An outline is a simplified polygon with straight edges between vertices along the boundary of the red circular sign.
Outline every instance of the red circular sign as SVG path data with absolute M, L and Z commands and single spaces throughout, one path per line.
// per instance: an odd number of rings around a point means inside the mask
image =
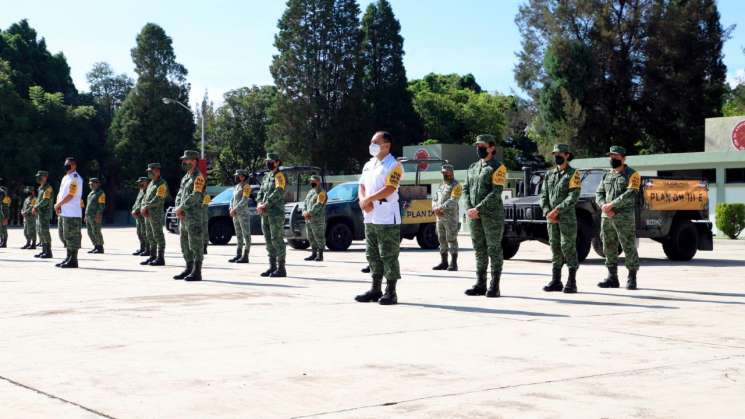
M 423 149 L 418 149 L 415 154 L 416 159 L 426 159 L 430 157 L 430 156 L 427 150 L 422 148 Z M 421 163 L 418 165 L 418 169 L 423 171 L 428 169 L 428 163 Z M 745 145 L 745 141 L 743 144 Z
M 741 151 L 745 150 L 745 121 L 741 121 L 733 130 L 732 135 L 732 142 L 735 149 Z

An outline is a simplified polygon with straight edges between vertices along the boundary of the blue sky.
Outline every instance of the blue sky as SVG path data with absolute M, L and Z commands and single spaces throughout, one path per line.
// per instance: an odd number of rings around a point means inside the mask
M 192 88 L 191 102 L 197 102 L 207 88 L 212 99 L 218 102 L 223 93 L 231 89 L 254 84 L 270 84 L 272 80 L 268 68 L 274 53 L 273 37 L 285 4 L 284 0 L 216 0 L 199 2 L 188 0 L 132 0 L 114 3 L 97 0 L 0 0 L 0 27 L 5 28 L 24 17 L 45 38 L 51 52 L 63 51 L 70 64 L 74 81 L 79 90 L 87 90 L 85 75 L 96 61 L 107 61 L 119 72 L 134 73 L 129 52 L 141 27 L 148 22 L 159 23 L 173 39 L 178 60 L 187 67 Z M 514 20 L 520 0 L 390 0 L 402 27 L 406 53 L 405 62 L 409 78 L 418 78 L 430 72 L 449 73 L 473 73 L 485 89 L 506 93 L 517 90 L 512 72 L 515 61 L 515 53 L 520 48 L 518 32 Z M 734 80 L 737 74 L 745 78 L 745 55 L 741 50 L 745 43 L 745 8 L 740 0 L 720 0 L 719 5 L 724 27 L 742 21 L 725 46 L 725 59 L 730 79 Z M 363 11 L 371 0 L 360 0 Z

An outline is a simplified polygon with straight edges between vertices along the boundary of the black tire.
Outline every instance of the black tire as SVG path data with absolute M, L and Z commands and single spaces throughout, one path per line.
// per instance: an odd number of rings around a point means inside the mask
M 592 244 L 593 249 L 601 258 L 605 258 L 605 253 L 604 255 L 602 240 L 597 236 L 592 239 L 591 245 Z M 619 249 L 618 253 L 620 256 L 623 252 L 623 250 L 619 243 Z
M 579 262 L 582 262 L 588 257 L 591 247 L 593 247 L 592 228 L 591 224 L 586 221 L 580 220 L 578 223 L 576 245 L 577 257 Z
M 429 250 L 436 249 L 439 247 L 439 240 L 438 240 L 436 227 L 434 223 L 428 223 L 422 225 L 419 231 L 416 236 L 417 242 L 421 248 Z
M 502 243 L 503 258 L 506 260 L 510 259 L 514 257 L 518 251 L 520 247 L 520 242 L 515 240 L 509 240 L 503 238 Z
M 300 250 L 304 250 L 310 247 L 310 242 L 307 240 L 302 240 L 288 239 L 288 245 L 294 249 Z
M 229 243 L 232 238 L 234 234 L 234 228 L 232 222 L 226 219 L 219 219 L 214 221 L 209 224 L 209 239 L 212 244 L 217 245 L 225 245 Z
M 667 240 L 663 242 L 663 249 L 669 260 L 676 261 L 690 261 L 694 257 L 698 250 L 699 234 L 695 225 L 689 220 L 676 222 L 673 226 Z
M 344 222 L 336 222 L 327 227 L 326 234 L 326 244 L 329 249 L 333 251 L 345 251 L 350 247 L 353 239 L 353 233 L 351 228 Z

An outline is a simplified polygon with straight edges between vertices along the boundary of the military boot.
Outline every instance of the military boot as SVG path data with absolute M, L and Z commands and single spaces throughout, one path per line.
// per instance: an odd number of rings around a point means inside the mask
M 34 255 L 35 258 L 40 258 L 45 254 L 46 250 L 46 245 L 42 244 L 42 251 L 39 253 Z
M 7 239 L 3 239 L 5 240 L 0 241 L 0 248 L 7 248 Z
M 145 246 L 139 255 L 140 256 L 146 257 L 150 257 L 152 254 L 150 246 Z M 155 247 L 154 245 L 153 247 Z
M 51 244 L 46 244 L 42 246 L 43 248 L 42 253 L 38 256 L 42 259 L 46 259 L 53 258 L 53 252 L 52 254 Z
M 324 255 L 324 253 L 323 249 L 322 249 L 318 251 L 318 255 L 315 260 L 316 261 L 320 262 L 324 260 L 323 253 Z
M 372 278 L 372 285 L 371 289 L 363 294 L 355 296 L 355 301 L 360 302 L 366 303 L 369 302 L 378 302 L 383 295 L 381 290 L 382 282 L 382 278 Z
M 31 245 L 30 240 L 27 240 L 25 245 L 20 248 L 21 249 L 29 249 Z
M 276 257 L 270 257 L 269 259 L 270 265 L 268 270 L 260 274 L 260 276 L 265 277 L 269 277 L 277 268 L 277 261 Z
M 311 255 L 303 259 L 306 261 L 312 261 L 316 259 L 317 255 L 317 253 L 315 249 L 313 249 Z
M 449 266 L 448 261 L 448 257 L 447 253 L 440 253 L 441 258 L 441 262 L 437 265 L 432 268 L 432 270 L 446 270 Z
M 500 283 L 501 271 L 493 271 L 491 274 L 491 279 L 489 289 L 486 294 L 486 297 L 491 298 L 501 297 L 500 290 Z
M 144 251 L 144 246 L 141 244 L 139 249 L 132 253 L 133 256 L 141 256 Z
M 249 263 L 248 250 L 247 248 L 244 250 L 243 250 L 241 257 L 234 263 L 245 264 Z
M 60 268 L 66 269 L 64 268 L 78 268 L 78 260 L 77 255 L 78 251 L 76 250 L 74 251 L 70 251 L 70 256 L 69 260 L 62 264 Z
M 465 294 L 469 296 L 481 296 L 485 295 L 487 291 L 486 284 L 486 272 L 477 272 L 477 281 L 475 285 L 471 288 L 465 291 Z
M 194 281 L 201 281 L 202 279 L 201 271 L 202 265 L 202 261 L 197 261 L 193 263 L 193 268 L 190 274 L 189 274 L 185 277 L 184 278 L 185 281 L 193 282 Z
M 35 240 L 34 240 L 30 246 L 29 249 L 35 249 L 37 248 L 37 244 Z
M 393 305 L 397 304 L 397 300 L 396 287 L 397 280 L 388 280 L 386 285 L 386 289 L 384 294 L 378 301 L 380 305 Z
M 635 270 L 629 270 L 628 275 L 626 289 L 629 290 L 637 290 L 637 271 Z
M 97 253 L 97 245 L 94 245 L 94 248 L 86 252 L 89 254 Z
M 360 272 L 365 273 L 370 273 L 371 271 L 371 269 L 369 265 L 368 265 L 360 270 L 362 271 Z
M 617 267 L 613 266 L 613 267 L 608 266 L 608 277 L 601 282 L 596 285 L 601 288 L 619 288 L 620 284 L 619 285 L 619 280 L 617 274 Z
M 173 279 L 178 280 L 182 280 L 186 277 L 192 272 L 194 267 L 194 263 L 192 262 L 187 262 L 186 265 L 185 269 L 180 274 L 173 276 Z
M 560 292 L 564 289 L 561 279 L 561 268 L 554 267 L 552 273 L 552 279 L 546 286 L 542 287 L 545 292 Z
M 243 251 L 243 249 L 239 247 L 238 247 L 236 251 L 236 256 L 228 260 L 228 262 L 232 263 L 236 263 L 239 259 L 240 261 Z
M 204 255 L 208 254 L 208 246 L 206 243 L 204 246 L 203 253 Z
M 151 247 L 148 253 L 149 255 L 148 259 L 144 260 L 145 261 L 140 262 L 140 265 L 149 265 L 157 259 L 157 253 L 156 249 Z
M 151 266 L 165 266 L 164 253 L 164 249 L 157 249 L 156 255 L 153 260 L 148 264 Z
M 71 252 L 68 250 L 66 250 L 66 255 L 65 259 L 55 265 L 56 267 L 60 267 L 69 261 L 71 257 Z
M 278 265 L 276 270 L 269 275 L 271 277 L 286 277 L 287 275 L 285 267 L 285 259 L 283 258 L 278 258 Z
M 458 254 L 457 253 L 453 253 L 452 255 L 451 253 L 451 262 L 448 268 L 446 269 L 449 271 L 458 271 L 458 266 L 457 262 L 458 258 Z
M 103 246 L 104 245 L 97 245 L 92 253 L 99 254 L 104 254 L 105 252 Z
M 566 286 L 564 288 L 563 292 L 566 293 L 570 294 L 577 293 L 577 289 L 576 278 L 577 268 L 569 268 L 569 275 Z

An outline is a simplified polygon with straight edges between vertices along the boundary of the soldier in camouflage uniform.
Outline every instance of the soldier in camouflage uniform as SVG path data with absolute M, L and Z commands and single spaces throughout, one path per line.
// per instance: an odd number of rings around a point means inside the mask
M 32 209 L 32 213 L 36 219 L 36 228 L 40 243 L 42 247 L 42 251 L 33 257 L 48 259 L 53 257 L 51 246 L 51 235 L 49 229 L 49 225 L 52 218 L 52 211 L 53 207 L 52 198 L 54 191 L 52 186 L 48 184 L 48 171 L 39 170 L 36 174 L 36 179 L 39 186 L 37 193 L 37 202 Z
M 279 155 L 275 153 L 267 153 L 266 162 L 268 170 L 264 176 L 260 189 L 257 195 L 257 213 L 261 216 L 262 228 L 265 239 L 270 264 L 269 269 L 260 275 L 264 277 L 286 277 L 285 260 L 286 250 L 283 238 L 284 212 L 286 181 L 285 175 L 280 171 L 281 161 Z
M 307 261 L 323 261 L 323 255 L 325 247 L 326 216 L 325 211 L 327 200 L 327 195 L 322 185 L 320 176 L 312 175 L 309 180 L 311 188 L 305 198 L 303 216 L 306 223 L 306 231 L 311 247 L 312 252 L 310 256 L 303 259 Z
M 606 266 L 609 273 L 607 278 L 597 285 L 602 288 L 616 288 L 620 286 L 617 273 L 618 251 L 619 243 L 626 255 L 625 264 L 628 270 L 627 289 L 632 290 L 637 290 L 637 272 L 639 268 L 639 260 L 636 247 L 636 234 L 635 207 L 641 184 L 640 174 L 625 164 L 626 156 L 625 148 L 618 146 L 611 146 L 609 155 L 612 169 L 605 174 L 596 192 L 596 201 L 602 210 L 601 235 Z
M 3 186 L 4 187 L 0 187 L 0 205 L 2 208 L 2 216 L 0 219 L 0 248 L 7 248 L 8 232 L 8 225 L 10 221 L 10 206 L 12 202 L 12 199 L 7 188 Z
M 141 209 L 142 204 L 149 181 L 148 177 L 141 177 L 137 179 L 138 193 L 131 210 L 131 214 L 135 220 L 138 239 L 140 245 L 139 249 L 131 254 L 135 256 L 150 256 L 150 245 L 148 239 L 148 235 L 146 231 L 146 223 L 145 218 L 142 214 Z
M 236 256 L 228 261 L 234 263 L 249 263 L 249 256 L 251 244 L 251 221 L 250 217 L 249 204 L 251 197 L 252 189 L 248 181 L 248 171 L 239 168 L 234 174 L 235 181 L 235 185 L 229 209 L 229 213 L 233 220 L 234 229 L 236 234 L 237 244 Z
M 436 217 L 436 224 L 438 240 L 440 244 L 441 263 L 433 268 L 433 270 L 440 270 L 457 271 L 459 218 L 459 200 L 462 194 L 463 188 L 454 177 L 454 167 L 449 164 L 443 164 L 441 170 L 443 178 L 443 182 L 432 196 L 432 209 Z M 448 252 L 451 256 L 451 262 L 448 264 Z
M 490 298 L 500 297 L 500 281 L 503 263 L 503 253 L 501 244 L 504 226 L 504 213 L 502 197 L 502 192 L 507 183 L 507 168 L 495 158 L 496 138 L 492 135 L 484 134 L 478 136 L 475 143 L 479 159 L 469 167 L 464 188 L 464 197 L 471 236 L 476 258 L 476 264 L 477 282 L 473 287 L 465 291 L 466 295 L 472 296 L 485 295 Z M 488 290 L 486 286 L 486 273 L 491 260 L 491 279 Z
M 181 180 L 180 187 L 175 200 L 175 212 L 180 221 L 180 240 L 182 252 L 187 266 L 183 272 L 173 277 L 178 280 L 195 281 L 202 281 L 201 271 L 202 267 L 204 246 L 203 219 L 203 202 L 206 185 L 206 180 L 199 171 L 197 165 L 199 153 L 193 150 L 186 150 L 181 158 L 183 170 L 187 172 Z
M 167 182 L 161 178 L 161 167 L 160 163 L 148 163 L 147 173 L 150 183 L 147 187 L 145 194 L 142 200 L 140 211 L 145 220 L 147 239 L 149 246 L 149 258 L 141 262 L 140 265 L 159 266 L 165 266 L 164 254 L 166 242 L 163 231 L 164 213 L 164 208 L 165 202 L 169 195 Z
M 580 173 L 568 164 L 574 158 L 567 144 L 558 144 L 552 149 L 556 167 L 545 175 L 539 199 L 540 205 L 547 220 L 549 242 L 552 252 L 553 273 L 551 281 L 543 288 L 545 292 L 563 291 L 567 293 L 577 293 L 576 274 L 579 265 L 576 246 L 577 230 L 577 222 L 575 207 L 581 191 L 581 180 Z M 561 278 L 561 272 L 564 264 L 568 265 L 569 273 L 566 287 L 564 287 Z
M 87 253 L 104 253 L 104 242 L 101 230 L 102 227 L 103 215 L 106 205 L 106 195 L 100 187 L 101 183 L 99 179 L 94 177 L 89 180 L 89 187 L 92 189 L 87 197 L 84 220 L 89 238 L 95 247 Z
M 211 197 L 209 194 L 205 193 L 203 198 L 202 219 L 203 237 L 204 249 L 203 253 L 204 255 L 208 254 L 209 232 L 209 212 L 208 208 L 211 201 Z
M 27 187 L 25 190 L 26 197 L 23 203 L 21 213 L 23 217 L 24 229 L 24 235 L 27 241 L 25 245 L 20 249 L 35 249 L 37 241 L 36 226 L 36 221 L 32 211 L 37 202 L 35 188 L 31 187 Z

